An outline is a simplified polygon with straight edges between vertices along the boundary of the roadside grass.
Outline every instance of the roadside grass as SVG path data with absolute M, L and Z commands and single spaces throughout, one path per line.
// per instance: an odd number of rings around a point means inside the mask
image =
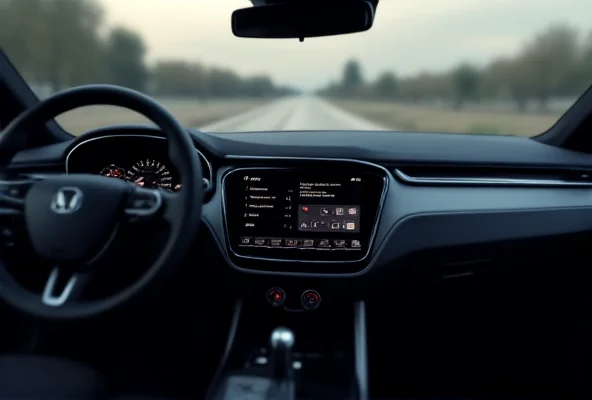
M 166 108 L 184 125 L 190 127 L 200 127 L 241 113 L 263 105 L 267 101 L 261 100 L 250 100 L 202 101 L 195 99 L 155 99 Z M 68 112 L 56 118 L 57 122 L 67 131 L 76 136 L 101 127 L 116 125 L 151 124 L 149 120 L 137 113 L 122 108 L 109 106 L 89 106 Z
M 528 137 L 537 135 L 547 130 L 556 122 L 560 115 L 544 114 L 525 114 L 499 111 L 465 110 L 456 110 L 432 107 L 375 101 L 345 100 L 336 100 L 332 103 L 345 110 L 391 129 L 396 130 L 433 132 L 482 134 L 515 135 Z

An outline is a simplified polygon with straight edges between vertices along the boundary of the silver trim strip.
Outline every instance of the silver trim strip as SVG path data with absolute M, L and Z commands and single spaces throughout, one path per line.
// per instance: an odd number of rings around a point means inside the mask
M 83 141 L 79 143 L 67 154 L 65 164 L 66 174 L 70 173 L 69 172 L 69 159 L 72 153 L 81 146 L 88 143 L 98 140 L 108 138 L 133 137 L 139 137 L 150 138 L 154 139 L 167 140 L 167 138 L 158 136 L 154 136 L 145 134 L 121 134 L 119 135 L 106 135 L 88 139 Z M 198 148 L 194 149 L 197 151 L 201 158 L 205 161 L 209 171 L 209 181 L 213 183 L 213 170 L 210 162 Z
M 592 187 L 592 182 L 572 182 L 560 180 L 544 179 L 539 180 L 535 179 L 505 178 L 480 178 L 428 177 L 414 177 L 407 174 L 398 169 L 394 169 L 395 175 L 404 182 L 415 184 L 432 185 L 466 185 L 509 186 L 554 186 L 577 187 Z
M 42 303 L 48 306 L 54 307 L 58 307 L 62 305 L 67 301 L 71 294 L 77 281 L 77 276 L 73 275 L 69 280 L 61 293 L 57 296 L 53 295 L 54 288 L 57 281 L 59 272 L 58 268 L 54 268 L 51 273 L 45 286 L 42 296 Z
M 368 368 L 367 347 L 366 326 L 365 301 L 360 301 L 355 303 L 354 304 L 354 347 L 355 369 L 358 387 L 358 400 L 369 400 Z
M 229 159 L 240 159 L 255 160 L 268 159 L 272 160 L 315 161 L 342 162 L 356 163 L 376 168 L 381 170 L 386 173 L 383 179 L 383 188 L 376 216 L 367 249 L 363 257 L 355 260 L 336 261 L 326 260 L 296 260 L 249 256 L 240 255 L 235 252 L 230 241 L 227 222 L 226 207 L 225 179 L 231 174 L 243 170 L 256 170 L 267 169 L 276 170 L 295 169 L 290 167 L 240 167 L 234 168 L 226 172 L 223 177 L 221 183 L 222 190 L 221 194 L 222 198 L 222 209 L 227 246 L 234 256 L 245 259 L 249 259 L 279 262 L 310 263 L 355 263 L 363 261 L 368 257 L 373 246 L 375 237 L 381 218 L 382 212 L 389 186 L 389 182 L 388 177 L 391 176 L 387 169 L 379 165 L 357 160 L 345 159 L 318 158 L 290 157 L 267 157 L 265 156 L 257 157 L 228 155 L 224 158 Z

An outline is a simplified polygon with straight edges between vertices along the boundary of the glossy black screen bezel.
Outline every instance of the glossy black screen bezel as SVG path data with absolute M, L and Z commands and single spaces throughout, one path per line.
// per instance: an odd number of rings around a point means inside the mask
M 228 211 L 237 207 L 242 207 L 242 202 L 235 204 L 232 198 L 233 190 L 228 188 L 228 177 L 236 173 L 248 171 L 277 174 L 282 173 L 306 175 L 319 175 L 318 168 L 296 167 L 279 168 L 275 167 L 239 167 L 226 172 L 222 178 L 223 200 L 223 206 L 226 234 L 226 241 L 232 257 L 243 267 L 250 269 L 261 269 L 253 264 L 256 260 L 267 262 L 302 263 L 340 264 L 359 263 L 367 258 L 371 249 L 387 185 L 386 176 L 381 172 L 365 168 L 361 170 L 359 165 L 348 165 L 340 168 L 336 166 L 324 168 L 320 175 L 338 175 L 340 180 L 353 174 L 369 177 L 363 180 L 367 182 L 361 192 L 362 198 L 362 231 L 359 235 L 364 244 L 362 250 L 349 252 L 351 258 L 334 257 L 330 254 L 340 255 L 340 251 L 335 253 L 310 251 L 302 252 L 287 250 L 244 248 L 234 245 L 241 236 L 240 228 L 232 225 L 233 212 Z

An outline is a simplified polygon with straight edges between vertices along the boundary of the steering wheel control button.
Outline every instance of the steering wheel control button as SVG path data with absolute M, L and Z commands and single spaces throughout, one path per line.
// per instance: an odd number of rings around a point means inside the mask
M 160 209 L 162 202 L 161 194 L 157 190 L 143 189 L 136 189 L 129 198 L 125 211 L 128 215 L 140 217 L 145 216 L 150 216 L 156 213 Z
M 318 308 L 321 302 L 321 296 L 317 291 L 313 290 L 306 290 L 301 297 L 301 304 L 304 309 L 309 311 L 314 310 Z
M 285 302 L 286 297 L 285 293 L 282 289 L 275 287 L 268 290 L 267 295 L 267 299 L 269 303 L 272 307 L 282 307 Z
M 6 194 L 11 197 L 16 198 L 24 198 L 24 194 L 25 195 L 29 185 L 14 185 L 8 189 Z
M 7 227 L 5 227 L 0 229 L 0 241 L 3 247 L 11 247 L 15 245 L 15 241 L 14 240 L 15 236 L 14 232 L 11 228 Z
M 12 181 L 0 182 L 0 203 L 4 203 L 10 206 L 23 206 L 25 199 L 26 195 L 34 181 L 28 180 L 23 180 L 21 181 Z

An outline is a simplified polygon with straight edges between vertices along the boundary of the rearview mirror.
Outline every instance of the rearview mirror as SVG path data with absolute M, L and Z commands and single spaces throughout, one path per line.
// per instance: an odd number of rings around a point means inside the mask
M 303 2 L 255 6 L 234 11 L 232 15 L 232 30 L 234 35 L 238 37 L 255 38 L 304 38 L 337 35 L 366 31 L 372 27 L 374 16 L 374 9 L 371 3 L 367 1 L 355 0 L 357 1 L 341 1 L 337 3 Z

